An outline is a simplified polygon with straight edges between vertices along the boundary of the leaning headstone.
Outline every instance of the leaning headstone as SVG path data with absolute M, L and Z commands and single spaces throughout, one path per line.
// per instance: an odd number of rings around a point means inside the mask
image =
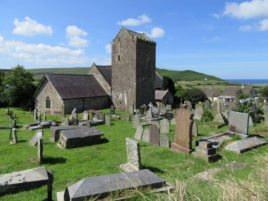
M 9 144 L 16 144 L 17 142 L 17 135 L 16 128 L 12 128 L 12 142 Z
M 119 173 L 110 175 L 102 176 L 97 176 L 85 178 L 72 185 L 69 187 L 67 187 L 65 191 L 61 193 L 61 192 L 57 193 L 58 200 L 73 200 L 71 201 L 80 200 L 88 200 L 96 198 L 98 199 L 102 199 L 110 195 L 111 193 L 124 192 L 131 189 L 139 189 L 137 190 L 146 189 L 158 189 L 166 186 L 166 182 L 162 179 L 149 170 L 145 169 L 144 170 L 134 171 L 135 172 Z
M 169 121 L 167 119 L 164 119 L 160 120 L 160 133 L 169 133 Z
M 193 124 L 192 132 L 192 136 L 193 136 L 197 137 L 198 135 L 198 125 L 196 121 L 194 121 Z
M 43 140 L 44 139 L 40 138 L 38 140 L 38 162 L 41 164 L 43 161 Z
M 106 126 L 111 126 L 111 117 L 109 115 L 105 115 L 105 122 Z
M 176 124 L 175 139 L 171 146 L 172 150 L 177 151 L 179 151 L 189 153 L 192 151 L 192 131 L 193 123 L 192 116 L 193 116 L 191 112 L 188 108 L 188 105 L 184 104 L 176 111 Z
M 34 146 L 36 146 L 38 143 L 38 139 L 43 137 L 43 130 L 38 130 L 36 133 L 29 142 L 29 145 Z
M 24 170 L 24 171 L 15 172 L 6 174 L 0 175 L 0 196 L 11 193 L 14 193 L 27 190 L 37 188 L 46 185 L 48 186 L 48 196 L 47 201 L 52 201 L 52 181 L 53 181 L 52 177 L 53 177 L 51 173 L 47 171 L 44 167 L 39 167 L 37 168 Z
M 137 126 L 135 134 L 135 139 L 140 141 L 141 139 L 142 141 L 143 131 L 143 127 L 144 126 L 141 125 Z
M 158 126 L 153 124 L 150 126 L 149 142 L 150 144 L 154 144 L 159 146 L 160 144 L 160 130 Z
M 249 138 L 248 138 L 233 142 L 229 144 L 225 147 L 225 151 L 226 150 L 232 151 L 239 154 L 250 150 L 266 144 L 268 143 L 264 140 L 264 139 L 256 137 L 251 137 Z
M 165 147 L 169 148 L 170 144 L 169 143 L 169 139 L 167 135 L 160 135 L 160 147 Z
M 243 113 L 232 111 L 230 111 L 229 118 L 229 130 L 236 133 L 241 134 L 248 135 L 249 125 L 249 114 L 247 113 Z
M 124 172 L 128 172 L 135 171 L 139 170 L 141 166 L 140 161 L 141 160 L 140 153 L 140 147 L 139 143 L 135 140 L 128 138 L 126 138 L 126 143 L 127 159 L 127 163 L 125 164 L 121 164 L 120 167 Z

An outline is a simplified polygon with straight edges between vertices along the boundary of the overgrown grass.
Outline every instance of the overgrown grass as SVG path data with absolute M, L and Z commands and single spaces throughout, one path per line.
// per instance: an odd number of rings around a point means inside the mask
M 176 185 L 176 190 L 171 194 L 157 194 L 151 195 L 140 193 L 140 196 L 132 199 L 133 200 L 223 200 L 228 189 L 223 188 L 229 186 L 228 182 L 243 181 L 256 182 L 256 186 L 262 183 L 261 176 L 257 177 L 252 176 L 252 180 L 248 180 L 248 175 L 252 175 L 266 169 L 268 163 L 260 163 L 262 157 L 267 158 L 268 146 L 264 146 L 258 149 L 239 155 L 225 151 L 221 151 L 222 159 L 215 163 L 210 164 L 200 159 L 192 157 L 186 154 L 176 153 L 166 148 L 162 148 L 144 143 L 141 143 L 141 151 L 142 167 L 150 169 L 159 176 Z M 56 192 L 62 191 L 68 186 L 76 182 L 85 177 L 110 174 L 120 172 L 119 165 L 126 162 L 125 138 L 134 136 L 135 131 L 132 127 L 132 123 L 127 121 L 113 120 L 111 128 L 104 125 L 96 127 L 105 134 L 106 143 L 67 150 L 59 149 L 56 145 L 49 142 L 50 129 L 44 129 L 44 151 L 45 163 L 41 165 L 52 170 L 54 174 L 53 193 L 54 200 L 56 197 Z M 21 128 L 18 129 L 18 137 L 19 143 L 15 145 L 9 145 L 9 131 L 8 127 L 11 123 L 9 117 L 5 115 L 5 109 L 0 109 L 0 174 L 23 170 L 40 166 L 35 161 L 37 154 L 37 147 L 31 147 L 27 144 L 30 139 L 34 135 L 35 131 L 26 131 Z M 245 164 L 245 168 L 234 170 L 228 170 L 220 172 L 216 178 L 216 182 L 200 181 L 192 178 L 194 175 L 210 168 L 220 167 L 233 161 L 237 161 Z M 47 195 L 45 186 L 34 190 L 7 195 L 0 197 L 0 201 L 13 201 L 44 200 Z M 18 125 L 20 126 L 33 122 L 31 113 L 18 109 L 11 109 L 16 112 Z M 215 123 L 199 123 L 199 129 L 205 137 L 211 133 L 222 132 L 226 127 L 219 130 L 214 126 Z M 262 134 L 268 141 L 268 128 L 262 125 L 258 125 L 251 129 L 251 133 L 262 129 Z M 172 141 L 174 137 L 174 125 L 168 135 Z M 262 198 L 267 195 L 260 188 L 256 188 Z M 60 120 L 61 117 L 50 116 L 47 118 Z

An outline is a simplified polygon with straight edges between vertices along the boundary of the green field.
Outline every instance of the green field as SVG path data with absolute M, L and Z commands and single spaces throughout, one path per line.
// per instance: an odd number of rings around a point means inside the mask
M 268 199 L 268 146 L 264 146 L 258 149 L 239 155 L 221 150 L 222 159 L 215 163 L 210 164 L 200 159 L 194 158 L 189 155 L 180 153 L 176 153 L 166 148 L 162 148 L 144 143 L 141 143 L 141 149 L 142 167 L 150 169 L 155 173 L 168 181 L 176 185 L 176 191 L 170 195 L 164 194 L 149 195 L 143 194 L 133 200 L 219 200 L 252 200 L 252 190 L 254 194 L 260 200 Z M 41 165 L 53 171 L 54 175 L 53 192 L 54 200 L 57 192 L 63 190 L 70 185 L 85 177 L 110 174 L 120 172 L 119 165 L 126 162 L 125 138 L 134 136 L 135 131 L 132 127 L 131 122 L 119 120 L 113 120 L 111 128 L 104 125 L 96 127 L 105 134 L 106 142 L 101 144 L 67 150 L 59 149 L 56 145 L 49 142 L 50 129 L 44 129 L 44 154 L 45 162 Z M 1 130 L 0 145 L 0 174 L 23 170 L 30 168 L 38 167 L 40 165 L 36 162 L 37 152 L 37 148 L 29 146 L 27 143 L 35 133 L 35 131 L 27 131 L 22 128 L 18 128 L 18 144 L 13 145 L 9 144 L 9 131 L 8 127 L 11 123 L 10 118 L 5 115 L 5 111 L 2 107 L 0 110 L 0 126 Z M 244 164 L 243 169 L 227 169 L 217 174 L 215 181 L 201 181 L 193 178 L 194 175 L 198 173 L 213 167 L 220 167 L 233 161 L 237 161 Z M 19 193 L 7 195 L 0 197 L 0 201 L 15 201 L 44 200 L 46 197 L 46 187 L 42 187 L 37 189 Z M 11 109 L 16 112 L 18 125 L 21 126 L 33 122 L 31 113 L 18 109 Z M 215 128 L 215 123 L 199 123 L 199 132 L 203 135 L 225 131 L 226 127 L 224 127 L 219 130 Z M 264 136 L 268 141 L 268 127 L 261 124 L 251 128 L 251 133 L 257 133 Z M 236 191 L 233 199 L 226 195 L 228 190 Z M 170 139 L 173 140 L 174 130 L 174 125 L 169 135 Z M 51 116 L 48 119 L 61 119 L 61 117 Z M 241 196 L 241 192 L 243 197 L 235 197 L 235 195 Z

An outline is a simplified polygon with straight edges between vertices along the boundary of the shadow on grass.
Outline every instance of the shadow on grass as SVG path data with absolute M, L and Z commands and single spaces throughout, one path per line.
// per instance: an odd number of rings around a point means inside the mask
M 158 173 L 162 173 L 160 174 L 165 173 L 164 171 L 156 167 L 149 166 L 143 165 L 142 164 L 142 169 L 148 169 L 152 171 L 153 172 Z
M 42 164 L 55 164 L 62 163 L 66 163 L 67 159 L 62 157 L 44 157 L 43 162 L 42 160 Z

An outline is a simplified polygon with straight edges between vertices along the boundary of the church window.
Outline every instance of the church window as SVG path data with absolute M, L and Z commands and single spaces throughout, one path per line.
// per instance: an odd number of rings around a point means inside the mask
M 120 55 L 118 55 L 118 61 L 120 61 Z
M 49 97 L 47 97 L 45 103 L 47 109 L 50 109 L 51 107 L 51 102 Z

